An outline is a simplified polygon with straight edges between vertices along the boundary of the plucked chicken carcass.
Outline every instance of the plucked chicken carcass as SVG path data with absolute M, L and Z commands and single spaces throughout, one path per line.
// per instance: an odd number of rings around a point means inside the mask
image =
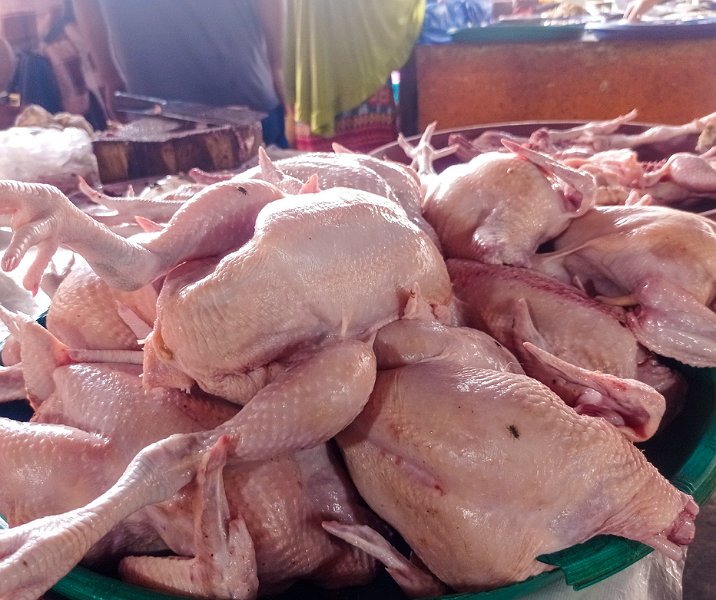
M 322 443 L 346 426 L 364 406 L 375 379 L 375 358 L 369 342 L 380 327 L 408 313 L 421 297 L 419 316 L 449 321 L 450 285 L 444 263 L 430 236 L 430 229 L 411 211 L 418 207 L 419 195 L 393 193 L 398 184 L 380 184 L 380 177 L 368 180 L 386 199 L 353 190 L 316 190 L 329 185 L 318 176 L 305 183 L 306 173 L 294 176 L 268 163 L 259 176 L 274 178 L 279 187 L 305 193 L 295 196 L 247 175 L 207 187 L 181 206 L 166 227 L 158 227 L 125 241 L 66 205 L 66 201 L 43 186 L 21 188 L 8 184 L 0 193 L 0 207 L 13 216 L 15 235 L 2 265 L 11 268 L 31 245 L 39 245 L 41 256 L 27 280 L 30 288 L 59 240 L 86 256 L 94 271 L 114 288 L 135 290 L 145 285 L 161 286 L 156 321 L 144 353 L 143 382 L 148 386 L 204 390 L 245 406 L 240 412 L 212 429 L 181 433 L 159 441 L 140 451 L 117 481 L 89 505 L 22 525 L 0 536 L 0 544 L 9 552 L 0 564 L 0 595 L 19 589 L 36 573 L 42 573 L 42 586 L 62 575 L 80 556 L 131 515 L 150 512 L 155 505 L 187 507 L 175 492 L 202 484 L 208 507 L 219 506 L 221 472 L 296 454 Z M 534 236 L 553 236 L 590 204 L 591 177 L 577 177 L 573 181 L 582 191 L 555 192 L 544 171 L 561 169 L 544 157 L 515 148 L 542 181 L 544 196 L 560 201 L 562 226 Z M 181 518 L 185 532 L 164 543 L 183 554 L 197 555 L 198 540 L 186 534 L 198 521 Z M 492 353 L 494 362 L 509 361 L 509 374 L 522 374 L 514 359 L 502 348 Z M 692 508 L 689 504 L 680 533 L 671 536 L 676 543 L 688 541 Z M 68 530 L 78 542 L 69 557 L 60 543 Z M 403 173 L 406 190 L 417 190 L 415 179 Z M 466 351 L 446 344 L 445 352 L 462 357 Z M 150 574 L 151 568 L 133 570 L 139 581 Z M 324 525 L 332 534 L 347 525 Z M 360 170 L 350 168 L 352 186 L 361 187 L 353 178 Z M 355 165 L 365 165 L 363 157 L 351 157 Z M 537 249 L 535 244 L 521 254 L 528 257 Z
M 637 116 L 637 110 L 633 111 L 610 120 L 590 122 L 566 129 L 538 128 L 528 136 L 517 136 L 507 131 L 487 130 L 471 141 L 462 134 L 451 134 L 448 140 L 449 144 L 458 146 L 457 155 L 466 162 L 481 153 L 500 150 L 501 140 L 505 139 L 555 157 L 564 158 L 575 156 L 585 156 L 604 151 L 630 148 L 673 141 L 688 135 L 701 134 L 696 151 L 703 152 L 713 144 L 713 132 L 716 121 L 716 113 L 712 113 L 680 125 L 656 125 L 635 133 L 623 133 L 618 131 L 620 127 L 633 121 Z
M 636 151 L 623 149 L 600 152 L 589 156 L 564 158 L 564 163 L 569 166 L 592 173 L 598 182 L 596 205 L 627 204 L 631 193 L 638 192 L 639 196 L 648 193 L 657 203 L 666 204 L 702 197 L 716 197 L 716 153 L 713 149 L 702 155 L 683 152 L 676 153 L 657 164 L 640 162 Z
M 375 344 L 380 373 L 366 410 L 337 437 L 353 481 L 370 506 L 401 533 L 420 560 L 437 578 L 459 591 L 485 589 L 521 580 L 549 569 L 535 557 L 571 546 L 597 534 L 610 533 L 637 540 L 677 558 L 694 536 L 693 519 L 699 509 L 691 498 L 670 485 L 633 445 L 605 420 L 577 414 L 539 382 L 522 374 L 515 358 L 488 336 L 472 330 L 458 330 L 406 319 L 390 324 L 378 333 Z
M 25 283 L 31 288 L 59 240 L 74 248 L 111 287 L 136 290 L 181 265 L 165 278 L 158 302 L 156 327 L 145 349 L 145 364 L 157 364 L 165 377 L 176 371 L 183 373 L 182 388 L 190 377 L 208 391 L 239 402 L 269 374 L 265 366 L 295 349 L 333 337 L 361 337 L 398 317 L 414 286 L 435 307 L 447 306 L 452 292 L 443 259 L 427 236 L 408 220 L 397 204 L 369 193 L 342 188 L 283 198 L 283 193 L 263 180 L 217 183 L 187 202 L 163 230 L 126 240 L 119 238 L 75 208 L 52 188 L 6 184 L 3 211 L 13 213 L 14 236 L 3 257 L 3 268 L 12 269 L 32 244 L 44 248 Z M 218 263 L 214 258 L 235 249 Z M 146 378 L 155 376 L 145 369 Z
M 413 170 L 399 163 L 385 161 L 364 154 L 354 153 L 336 144 L 336 152 L 303 153 L 296 156 L 273 161 L 262 147 L 258 152 L 258 165 L 232 177 L 231 173 L 219 174 L 196 173 L 195 177 L 206 182 L 244 181 L 248 178 L 257 179 L 270 182 L 286 194 L 296 194 L 311 190 L 345 187 L 370 192 L 398 203 L 406 212 L 409 218 L 439 246 L 438 238 L 421 213 L 422 193 L 419 178 Z M 93 217 L 108 225 L 126 222 L 128 216 L 137 217 L 144 224 L 149 220 L 167 222 L 181 205 L 181 201 L 189 200 L 204 187 L 206 183 L 198 183 L 183 189 L 187 192 L 179 197 L 135 197 L 113 198 L 94 190 L 82 181 L 79 187 L 91 201 L 111 211 L 109 216 L 92 210 Z
M 642 185 L 645 190 L 658 197 L 667 196 L 667 200 L 678 194 L 688 197 L 703 196 L 716 197 L 716 147 L 701 155 L 690 153 L 675 153 L 665 160 L 663 164 L 642 177 Z M 666 188 L 667 192 L 663 192 L 662 188 Z
M 171 436 L 142 450 L 111 489 L 85 507 L 16 527 L 0 535 L 5 550 L 0 572 L 14 576 L 0 577 L 0 595 L 15 593 L 40 571 L 47 587 L 74 565 L 53 532 L 72 529 L 81 555 L 119 523 L 142 507 L 169 499 L 195 476 L 203 454 L 222 440 L 228 439 L 228 462 L 263 460 L 320 444 L 339 432 L 363 409 L 375 380 L 375 360 L 370 345 L 365 343 L 378 328 L 398 318 L 418 288 L 433 312 L 449 319 L 450 282 L 442 256 L 426 234 L 410 221 L 403 209 L 395 203 L 366 192 L 339 188 L 287 198 L 274 185 L 256 180 L 216 183 L 185 203 L 163 230 L 127 240 L 115 235 L 70 204 L 61 194 L 49 187 L 4 183 L 1 195 L 1 211 L 11 213 L 15 235 L 3 259 L 5 269 L 15 266 L 29 246 L 37 244 L 42 250 L 26 284 L 32 287 L 58 243 L 64 242 L 86 258 L 93 270 L 115 288 L 136 289 L 166 274 L 158 300 L 155 327 L 144 348 L 144 384 L 189 389 L 195 381 L 203 390 L 246 405 L 236 416 L 213 430 Z
M 597 180 L 596 205 L 624 204 L 631 190 L 637 190 L 641 195 L 648 193 L 659 203 L 670 203 L 703 196 L 715 196 L 713 157 L 716 126 L 716 112 L 681 125 L 656 125 L 635 133 L 618 131 L 621 126 L 632 121 L 636 116 L 636 110 L 612 120 L 592 122 L 566 129 L 538 128 L 528 136 L 517 136 L 508 131 L 488 130 L 470 142 L 463 134 L 451 134 L 448 139 L 451 148 L 457 147 L 456 156 L 466 162 L 483 153 L 504 150 L 502 143 L 503 139 L 546 154 L 570 167 L 593 174 Z M 660 154 L 668 152 L 668 146 L 681 150 L 685 148 L 685 139 L 700 134 L 695 146 L 695 153 L 681 152 L 668 156 L 658 165 L 640 160 L 641 148 L 663 149 Z
M 568 283 L 578 280 L 590 294 L 609 304 L 627 307 L 627 323 L 639 342 L 655 353 L 676 359 L 685 364 L 703 367 L 716 366 L 716 318 L 714 302 L 716 298 L 716 225 L 708 219 L 692 213 L 658 206 L 614 206 L 599 207 L 572 221 L 569 228 L 554 241 L 554 252 L 537 255 L 533 260 L 534 268 Z
M 149 284 L 133 291 L 125 291 L 112 288 L 99 278 L 84 260 L 78 258 L 68 274 L 59 284 L 53 296 L 46 318 L 47 328 L 64 343 L 73 348 L 82 348 L 102 350 L 139 350 L 138 342 L 150 332 L 156 316 L 157 291 Z
M 269 181 L 287 193 L 299 193 L 305 182 L 314 176 L 319 189 L 346 187 L 370 192 L 393 201 L 402 206 L 411 221 L 427 234 L 439 248 L 439 242 L 437 236 L 430 225 L 426 221 L 421 212 L 422 194 L 419 178 L 413 170 L 399 163 L 386 161 L 359 153 L 354 153 L 334 143 L 335 153 L 321 152 L 304 153 L 293 157 L 272 161 L 263 149 L 258 150 L 259 165 L 238 175 L 235 179 L 242 180 L 248 177 Z
M 326 445 L 265 461 L 225 467 L 227 444 L 225 440 L 207 453 L 197 469 L 197 478 L 169 501 L 147 507 L 121 522 L 91 548 L 85 558 L 94 564 L 119 559 L 122 577 L 155 589 L 214 598 L 254 598 L 259 584 L 262 591 L 278 591 L 299 577 L 332 586 L 366 583 L 375 574 L 375 564 L 366 555 L 328 535 L 320 526 L 323 519 L 381 527 L 380 522 L 363 507 L 331 449 Z M 162 388 L 143 390 L 138 366 L 122 364 L 78 364 L 69 362 L 67 348 L 33 321 L 19 323 L 27 390 L 38 408 L 29 425 L 0 418 L 1 442 L 7 470 L 0 496 L 0 510 L 13 526 L 89 504 L 114 482 L 140 449 L 174 434 L 195 432 L 217 426 L 235 416 L 238 408 L 219 399 Z M 56 530 L 66 557 L 82 558 L 70 527 Z M 170 550 L 185 559 L 155 556 Z M 27 479 L 28 469 L 39 476 Z
M 502 139 L 507 139 L 519 145 L 527 145 L 532 149 L 550 154 L 557 154 L 565 150 L 591 146 L 594 139 L 600 139 L 615 133 L 621 126 L 634 120 L 637 115 L 637 110 L 633 111 L 610 120 L 590 122 L 565 129 L 553 129 L 545 127 L 539 127 L 528 136 L 519 136 L 507 131 L 488 129 L 473 139 L 468 139 L 464 134 L 456 133 L 449 136 L 449 144 L 457 146 L 457 155 L 464 161 L 468 161 L 481 153 L 502 150 Z
M 571 220 L 585 213 L 593 205 L 594 181 L 592 176 L 566 167 L 544 156 L 510 142 L 504 141 L 512 153 L 493 152 L 480 155 L 468 163 L 450 166 L 438 175 L 424 203 L 424 216 L 437 233 L 447 257 L 467 258 L 493 264 L 529 265 L 531 256 L 541 244 L 562 232 Z M 548 177 L 546 171 L 564 181 L 564 190 L 559 189 Z
M 545 384 L 579 413 L 602 416 L 618 427 L 633 441 L 644 441 L 655 433 L 666 410 L 664 394 L 668 395 L 674 413 L 682 403 L 685 386 L 683 379 L 658 362 L 640 347 L 635 337 L 625 325 L 626 319 L 623 309 L 606 305 L 588 297 L 575 288 L 533 270 L 499 265 L 487 265 L 473 261 L 450 258 L 448 265 L 456 297 L 460 301 L 462 318 L 466 324 L 489 333 L 515 354 L 528 374 Z M 658 391 L 649 384 L 660 385 Z

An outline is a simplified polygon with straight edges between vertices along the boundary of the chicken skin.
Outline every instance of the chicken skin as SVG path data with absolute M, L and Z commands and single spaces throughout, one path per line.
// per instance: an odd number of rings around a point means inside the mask
M 404 321 L 391 324 L 390 352 L 384 347 L 378 355 L 388 353 L 390 369 L 381 369 L 371 398 L 362 414 L 337 437 L 353 480 L 370 506 L 401 533 L 423 564 L 439 579 L 458 591 L 483 590 L 524 579 L 551 568 L 535 557 L 559 550 L 601 534 L 613 534 L 641 541 L 673 557 L 679 557 L 694 535 L 693 519 L 699 509 L 691 497 L 675 489 L 618 430 L 604 420 L 577 414 L 542 384 L 518 372 L 506 351 L 485 335 L 482 351 L 462 352 L 464 332 L 454 333 L 448 328 L 433 332 L 445 338 L 456 337 L 456 346 L 444 340 L 438 352 L 413 353 L 415 333 L 425 327 Z M 496 351 L 502 355 L 503 367 L 496 370 Z M 385 346 L 380 332 L 375 347 Z M 405 356 L 403 367 L 398 365 L 398 356 Z

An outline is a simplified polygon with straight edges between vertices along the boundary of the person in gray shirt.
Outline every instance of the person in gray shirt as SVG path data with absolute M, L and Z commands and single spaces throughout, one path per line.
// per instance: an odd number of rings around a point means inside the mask
M 110 101 L 114 91 L 124 89 L 130 93 L 216 105 L 243 105 L 270 115 L 262 122 L 265 143 L 286 147 L 282 71 L 281 65 L 283 31 L 285 15 L 285 0 L 74 0 L 75 15 L 87 38 L 105 86 L 105 97 Z

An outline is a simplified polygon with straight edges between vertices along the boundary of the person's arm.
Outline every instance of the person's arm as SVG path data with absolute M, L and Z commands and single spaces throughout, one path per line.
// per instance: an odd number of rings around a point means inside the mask
M 660 0 L 630 0 L 624 12 L 624 19 L 629 22 L 636 22 L 640 21 L 642 16 L 654 6 L 660 2 Z
M 16 68 L 16 58 L 12 48 L 5 38 L 0 37 L 0 91 L 6 90 L 12 79 Z
M 287 112 L 290 112 L 290 107 L 286 106 L 283 76 L 283 43 L 285 27 L 286 11 L 285 0 L 257 0 L 255 4 L 267 44 L 269 62 L 275 90 Z
M 101 82 L 103 99 L 110 116 L 114 117 L 112 108 L 115 91 L 124 90 L 125 84 L 115 63 L 110 45 L 108 28 L 98 0 L 73 0 L 75 18 L 78 27 L 89 48 L 92 59 L 95 63 Z

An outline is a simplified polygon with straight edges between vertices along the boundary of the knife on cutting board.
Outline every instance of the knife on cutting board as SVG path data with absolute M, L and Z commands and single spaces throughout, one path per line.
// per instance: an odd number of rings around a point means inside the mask
M 243 125 L 255 123 L 265 118 L 267 114 L 242 106 L 214 106 L 191 102 L 165 99 L 122 92 L 116 92 L 114 99 L 114 109 L 120 112 L 150 116 L 160 116 L 209 125 Z

